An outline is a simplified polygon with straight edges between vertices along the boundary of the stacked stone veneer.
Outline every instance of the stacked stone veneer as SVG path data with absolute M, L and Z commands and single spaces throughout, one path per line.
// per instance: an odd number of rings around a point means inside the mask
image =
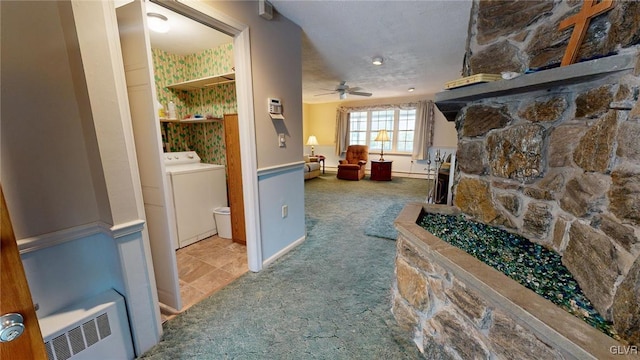
M 560 65 L 574 27 L 558 30 L 560 22 L 579 11 L 583 2 L 574 0 L 566 1 L 531 0 L 516 1 L 474 0 L 472 5 L 464 75 L 484 73 L 499 74 L 504 71 L 512 71 L 521 73 L 528 69 L 542 69 Z M 640 42 L 640 1 L 616 1 L 613 9 L 592 19 L 584 40 L 578 51 L 577 61 L 604 56 L 635 46 Z
M 622 339 L 636 345 L 640 344 L 640 105 L 637 100 L 640 89 L 640 64 L 634 69 L 604 77 L 592 77 L 587 82 L 567 84 L 547 89 L 468 102 L 455 119 L 458 132 L 457 166 L 453 190 L 454 204 L 473 219 L 518 233 L 561 254 L 563 262 L 572 273 L 596 309 L 607 319 L 613 322 Z M 582 1 L 473 1 L 466 67 L 466 74 L 493 73 L 557 66 L 562 57 L 572 29 L 557 31 L 559 22 L 578 11 Z M 612 11 L 593 19 L 578 59 L 607 55 L 613 52 L 636 54 L 640 37 L 640 2 L 618 1 Z
M 454 205 L 472 219 L 519 234 L 558 252 L 596 309 L 613 324 L 623 342 L 633 346 L 630 358 L 637 358 L 640 341 L 640 105 L 638 101 L 640 90 L 640 1 L 616 1 L 612 10 L 593 19 L 578 55 L 578 61 L 619 53 L 635 58 L 636 68 L 615 72 L 605 68 L 602 76 L 588 76 L 564 82 L 548 81 L 553 87 L 532 86 L 530 91 L 500 91 L 501 96 L 445 97 L 461 109 L 455 119 L 458 132 L 458 146 L 453 191 Z M 611 339 L 575 323 L 575 319 L 540 297 L 511 285 L 511 280 L 484 269 L 484 265 L 416 228 L 415 218 L 395 223 L 399 231 L 393 312 L 400 325 L 412 333 L 415 342 L 424 351 L 441 358 L 522 358 L 618 358 L 604 344 Z M 558 30 L 559 22 L 581 10 L 582 1 L 487 1 L 473 0 L 463 75 L 540 70 L 559 66 L 573 29 Z
M 458 166 L 454 188 L 454 204 L 474 219 L 518 233 L 563 255 L 562 262 L 570 270 L 598 311 L 614 324 L 621 337 L 640 345 L 640 226 L 640 123 L 626 104 L 637 102 L 638 78 L 632 75 L 613 81 L 598 81 L 559 89 L 491 99 L 469 104 L 458 116 L 459 144 L 457 154 Z
M 412 335 L 414 341 L 428 359 L 603 359 L 607 358 L 628 359 L 637 358 L 637 347 L 627 347 L 593 328 L 549 301 L 542 298 L 520 284 L 461 250 L 439 239 L 416 224 L 422 211 L 455 214 L 458 210 L 449 206 L 420 204 L 407 204 L 396 221 L 398 232 L 396 266 L 396 281 L 394 285 L 392 311 L 400 326 Z M 629 356 L 615 355 L 623 348 L 628 350 Z

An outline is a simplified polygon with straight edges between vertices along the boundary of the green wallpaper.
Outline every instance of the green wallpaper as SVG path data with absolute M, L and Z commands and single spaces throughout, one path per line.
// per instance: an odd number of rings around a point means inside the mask
M 185 56 L 185 69 L 184 74 L 188 77 L 181 81 L 203 77 L 228 73 L 233 72 L 233 44 L 226 44 L 213 49 L 208 49 L 201 52 Z
M 170 100 L 175 103 L 178 118 L 183 118 L 198 114 L 205 116 L 209 114 L 221 118 L 224 114 L 237 113 L 237 102 L 234 82 L 217 85 L 200 90 L 188 91 L 172 90 L 165 87 L 171 84 L 213 75 L 223 74 L 233 72 L 233 48 L 232 43 L 185 56 L 168 53 L 159 49 L 152 49 L 152 54 L 156 87 L 159 102 L 166 108 Z M 180 151 L 195 150 L 205 163 L 226 164 L 223 121 L 192 124 L 176 123 L 162 123 L 162 132 L 163 142 L 166 146 L 165 151 Z

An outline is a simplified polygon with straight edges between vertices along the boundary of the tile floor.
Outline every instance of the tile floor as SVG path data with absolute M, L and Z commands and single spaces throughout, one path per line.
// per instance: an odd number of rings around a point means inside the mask
M 183 307 L 183 311 L 230 283 L 237 278 L 248 271 L 246 246 L 236 243 L 229 239 L 224 239 L 215 235 L 180 249 L 176 251 L 178 271 Z M 174 316 L 162 313 L 163 322 Z

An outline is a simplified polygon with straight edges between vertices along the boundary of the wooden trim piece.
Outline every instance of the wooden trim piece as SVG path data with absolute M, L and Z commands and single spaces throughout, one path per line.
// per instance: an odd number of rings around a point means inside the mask
M 0 359 L 47 359 L 44 343 L 23 266 L 18 250 L 15 236 L 2 189 L 0 188 L 1 206 L 0 210 L 1 216 L 1 224 L 0 231 L 1 235 L 0 250 L 1 263 L 0 280 L 0 314 L 17 313 L 23 315 L 25 328 L 22 335 L 10 342 L 0 344 Z
M 256 272 L 262 270 L 262 246 L 259 204 L 258 179 L 256 175 L 257 159 L 253 89 L 253 79 L 251 67 L 250 30 L 246 27 L 234 38 L 234 50 L 236 70 L 236 90 L 238 102 L 239 127 L 244 130 L 239 133 L 242 159 L 242 175 L 247 246 L 248 262 L 249 270 Z
M 21 239 L 17 241 L 20 254 L 24 254 L 43 249 L 90 236 L 101 233 L 108 233 L 111 225 L 101 222 L 92 222 L 94 223 L 85 224 L 62 230 Z
M 258 169 L 258 177 L 261 177 L 280 173 L 303 168 L 305 161 L 299 161 L 297 162 L 287 163 L 269 167 Z
M 101 221 L 81 225 L 70 228 L 18 240 L 17 242 L 20 254 L 24 254 L 84 238 L 101 233 L 116 239 L 135 233 L 143 231 L 145 223 L 142 219 L 115 225 L 111 225 Z
M 230 216 L 231 222 L 232 237 L 233 241 L 246 246 L 246 230 L 243 189 L 241 149 L 239 135 L 240 131 L 238 117 L 236 114 L 229 114 L 224 116 L 224 131 L 226 154 L 226 163 L 228 195 L 231 212 Z
M 140 219 L 132 221 L 125 223 L 117 224 L 113 226 L 109 229 L 110 231 L 110 235 L 115 239 L 123 237 L 136 233 L 142 232 L 144 228 L 145 224 L 145 220 Z

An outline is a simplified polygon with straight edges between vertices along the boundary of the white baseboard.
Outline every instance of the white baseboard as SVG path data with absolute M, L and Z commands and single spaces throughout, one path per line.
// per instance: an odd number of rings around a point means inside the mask
M 392 177 L 414 178 L 423 179 L 429 179 L 434 180 L 434 173 L 418 172 L 413 172 L 411 173 L 403 171 L 392 171 Z M 333 174 L 337 173 L 337 167 L 326 167 L 326 172 L 329 173 L 324 175 Z M 368 168 L 366 171 L 366 175 L 370 176 L 370 171 Z M 321 172 L 321 177 L 323 174 Z
M 304 236 L 296 240 L 273 255 L 267 259 L 263 261 L 263 268 L 266 267 L 285 254 L 305 241 L 306 237 L 307 236 Z

